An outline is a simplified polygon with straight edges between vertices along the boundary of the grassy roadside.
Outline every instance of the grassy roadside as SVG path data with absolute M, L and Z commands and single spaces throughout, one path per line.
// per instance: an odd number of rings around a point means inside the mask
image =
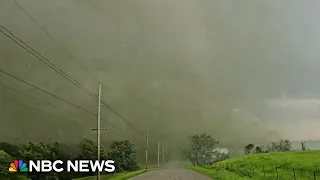
M 206 176 L 216 180 L 246 180 L 251 178 L 246 177 L 242 177 L 237 174 L 237 173 L 226 171 L 221 171 L 214 169 L 209 169 L 201 167 L 195 166 L 193 167 L 189 167 L 189 168 Z
M 154 170 L 156 169 L 144 169 L 140 170 L 131 172 L 127 172 L 115 174 L 109 175 L 103 175 L 101 176 L 101 180 L 127 180 L 127 179 L 141 174 L 147 172 Z M 91 177 L 87 177 L 74 179 L 72 180 L 96 180 L 96 176 L 89 176 Z
M 320 179 L 320 151 L 306 151 L 302 152 L 282 152 L 278 153 L 256 154 L 248 155 L 240 158 L 236 158 L 222 161 L 212 166 L 200 167 L 189 167 L 193 170 L 203 174 L 216 180 L 232 180 L 261 179 L 268 180 L 277 179 L 277 173 L 279 179 L 286 180 L 293 180 L 295 175 L 297 180 L 314 179 L 314 175 L 316 175 L 317 179 Z

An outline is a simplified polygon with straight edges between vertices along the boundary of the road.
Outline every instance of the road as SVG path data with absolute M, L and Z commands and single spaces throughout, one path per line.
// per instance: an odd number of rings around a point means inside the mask
M 161 169 L 148 172 L 129 179 L 130 180 L 213 180 L 201 174 L 191 170 L 180 168 L 171 168 L 169 169 Z

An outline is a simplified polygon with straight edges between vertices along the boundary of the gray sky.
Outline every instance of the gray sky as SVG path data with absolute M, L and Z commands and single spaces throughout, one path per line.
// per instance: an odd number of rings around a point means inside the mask
M 320 87 L 318 80 L 320 65 L 318 50 L 320 43 L 319 1 L 315 0 L 300 1 L 296 0 L 241 0 L 161 0 L 112 0 L 108 1 L 96 0 L 54 0 L 15 0 L 81 63 L 74 60 L 10 0 L 1 0 L 0 5 L 0 23 L 30 45 L 56 65 L 93 92 L 97 92 L 97 79 L 103 83 L 103 99 L 121 114 L 142 129 L 149 129 L 160 138 L 168 137 L 177 141 L 193 132 L 207 132 L 222 140 L 247 142 L 284 137 L 298 140 L 313 139 L 320 139 L 320 135 L 315 128 L 319 127 Z M 24 137 L 31 139 L 54 137 L 59 139 L 72 140 L 83 137 L 94 137 L 89 129 L 95 126 L 95 118 L 19 83 L 1 74 L 1 83 L 19 89 L 77 114 L 86 120 L 81 120 L 16 94 L 5 88 L 1 89 L 0 103 L 2 118 L 1 137 L 15 129 L 17 133 L 12 138 Z M 96 112 L 96 102 L 1 34 L 0 39 L 0 68 L 92 111 Z M 133 131 L 103 107 L 103 117 L 128 132 Z M 125 136 L 111 130 L 105 133 L 104 138 L 114 139 Z M 22 102 L 46 112 L 42 114 L 13 102 Z

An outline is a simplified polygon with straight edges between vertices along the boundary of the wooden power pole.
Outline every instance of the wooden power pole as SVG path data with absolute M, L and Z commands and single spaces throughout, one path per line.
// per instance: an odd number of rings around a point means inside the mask
M 97 146 L 98 150 L 97 154 L 99 163 L 100 161 L 100 144 L 101 142 L 100 143 L 101 138 L 100 140 L 101 131 L 100 127 L 101 123 L 101 118 L 100 120 L 101 116 L 100 114 L 101 110 L 101 83 L 99 83 L 99 87 L 98 100 L 98 107 L 97 122 Z M 100 173 L 98 170 L 97 179 L 98 180 L 100 180 Z
M 158 168 L 160 168 L 160 152 L 161 142 L 158 142 L 158 154 L 157 152 L 158 158 Z
M 164 168 L 165 162 L 165 142 L 163 142 L 162 145 L 162 162 Z
M 95 131 L 97 131 L 97 156 L 99 162 L 100 160 L 100 148 L 101 140 L 100 138 L 101 134 L 101 130 L 108 130 L 105 128 L 101 128 L 101 114 L 100 116 L 101 112 L 101 83 L 99 83 L 99 88 L 98 101 L 98 105 L 97 122 L 97 128 L 93 128 L 90 130 Z M 97 180 L 100 180 L 100 173 L 98 170 L 97 175 Z
M 167 162 L 168 160 L 168 144 L 169 143 L 165 142 L 165 151 Z
M 145 156 L 146 169 L 148 169 L 148 145 L 149 147 L 148 140 L 148 131 L 146 131 L 146 150 L 145 154 L 146 158 Z

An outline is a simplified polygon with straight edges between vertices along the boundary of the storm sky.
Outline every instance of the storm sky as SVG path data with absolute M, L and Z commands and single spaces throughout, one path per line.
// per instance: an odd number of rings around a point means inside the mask
M 102 99 L 136 126 L 138 130 L 134 130 L 114 115 L 106 107 L 102 107 L 103 126 L 108 126 L 107 121 L 131 135 L 125 135 L 112 129 L 102 133 L 104 139 L 112 139 L 128 137 L 144 140 L 140 131 L 149 130 L 151 135 L 158 139 L 168 139 L 178 141 L 192 133 L 206 132 L 223 141 L 242 142 L 262 141 L 283 138 L 289 138 L 293 140 L 311 140 L 320 139 L 320 131 L 316 131 L 320 124 L 320 85 L 318 81 L 320 66 L 319 54 L 320 40 L 319 0 L 267 0 L 160 0 L 90 0 L 16 0 L 37 22 L 31 20 L 13 0 L 0 0 L 0 24 L 27 43 L 49 60 L 94 93 L 98 92 L 98 81 L 102 82 Z M 0 111 L 1 115 L 0 139 L 22 139 L 35 140 L 50 138 L 69 141 L 85 137 L 95 137 L 90 128 L 96 127 L 96 117 L 44 94 L 1 73 Z M 97 102 L 13 42 L 1 33 L 0 38 L 0 69 L 29 82 L 93 112 L 97 112 Z M 16 92 L 8 87 L 20 90 L 74 114 L 72 115 L 42 104 Z

